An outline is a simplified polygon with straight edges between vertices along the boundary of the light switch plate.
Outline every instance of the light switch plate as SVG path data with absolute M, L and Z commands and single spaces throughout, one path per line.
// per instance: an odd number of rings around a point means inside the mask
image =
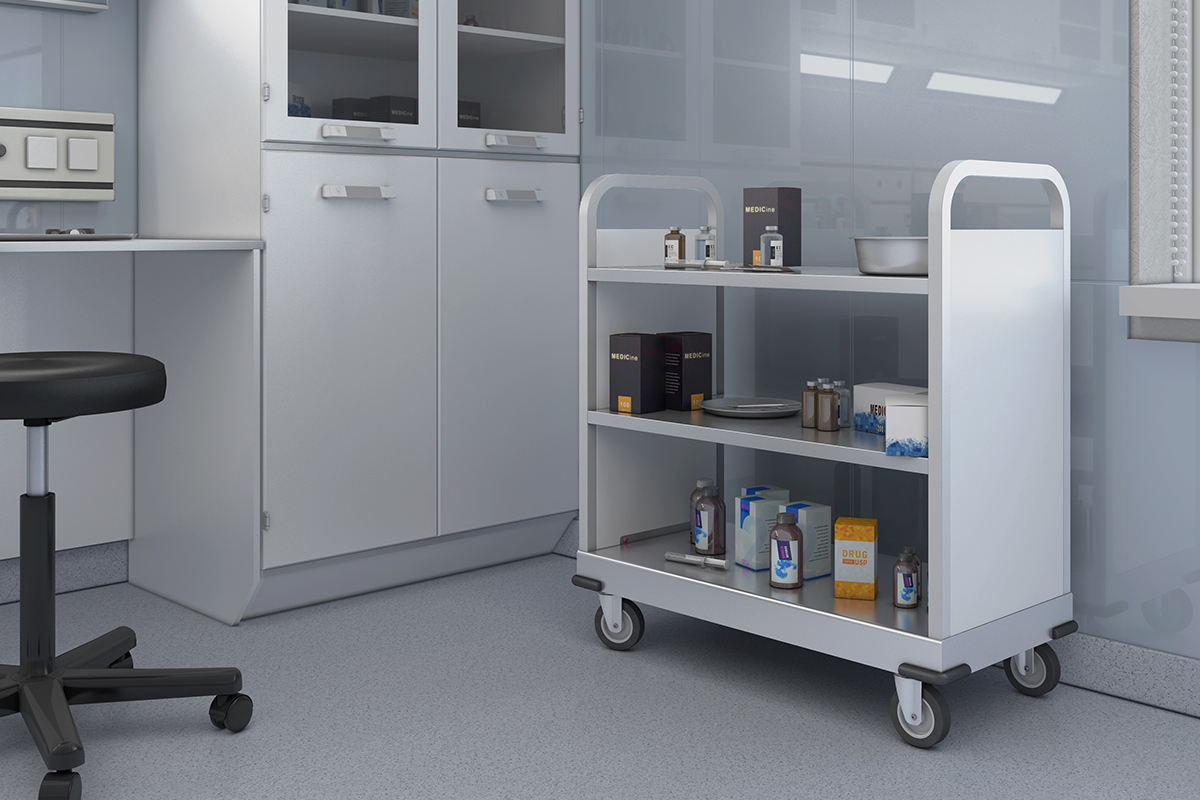
M 114 199 L 114 157 L 115 115 L 105 113 L 9 108 L 0 108 L 0 200 L 110 201 Z

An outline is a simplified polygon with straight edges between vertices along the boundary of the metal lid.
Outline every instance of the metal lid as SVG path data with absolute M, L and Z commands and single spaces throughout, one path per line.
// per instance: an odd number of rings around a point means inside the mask
M 702 488 L 711 486 L 715 485 L 715 481 L 712 479 L 699 479 L 696 484 L 697 488 Z
M 767 231 L 776 231 L 778 230 L 778 226 L 772 225 L 767 225 L 766 228 Z
M 675 233 L 681 232 L 680 231 L 680 227 L 678 226 L 670 226 L 670 232 Z
M 777 515 L 776 525 L 792 525 L 796 524 L 797 518 L 795 513 L 789 512 L 782 512 Z
M 814 381 L 807 381 L 806 383 L 807 387 L 812 388 L 816 388 L 818 382 Z
M 698 230 L 702 233 L 706 233 L 711 231 L 712 229 L 708 226 L 700 226 Z

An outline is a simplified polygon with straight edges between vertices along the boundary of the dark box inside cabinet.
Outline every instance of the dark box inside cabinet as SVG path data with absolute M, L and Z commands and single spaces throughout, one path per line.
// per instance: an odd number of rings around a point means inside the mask
M 801 189 L 792 187 L 765 187 L 761 188 L 744 188 L 743 193 L 743 265 L 754 264 L 754 251 L 759 250 L 760 238 L 768 225 L 775 225 L 783 238 L 784 266 L 801 266 Z
M 712 335 L 704 332 L 671 332 L 661 334 L 663 354 L 664 396 L 665 409 L 687 411 L 699 409 L 699 401 L 712 398 Z
M 332 102 L 332 115 L 334 119 L 365 121 L 372 121 L 371 111 L 372 105 L 370 100 L 362 98 L 335 98 Z
M 462 101 L 458 101 L 458 127 L 481 128 L 481 106 L 480 102 Z
M 664 395 L 663 354 L 661 337 L 655 334 L 637 333 L 619 333 L 610 336 L 610 365 L 609 388 L 611 411 L 640 414 L 663 410 Z
M 418 120 L 416 98 L 399 96 L 377 96 L 370 98 L 370 107 L 371 119 L 376 122 L 402 124 L 416 124 Z

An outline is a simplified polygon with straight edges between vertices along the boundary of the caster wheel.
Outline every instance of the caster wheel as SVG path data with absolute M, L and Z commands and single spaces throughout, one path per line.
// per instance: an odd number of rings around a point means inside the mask
M 1033 663 L 1029 665 L 1029 673 L 1022 675 L 1017 673 L 1013 656 L 1005 660 L 1004 669 L 1010 683 L 1021 693 L 1030 696 L 1041 696 L 1052 690 L 1059 682 L 1061 673 L 1059 660 L 1053 649 L 1047 644 L 1041 644 L 1034 649 Z
M 209 712 L 211 722 L 215 727 L 228 730 L 234 733 L 241 731 L 249 724 L 253 711 L 253 701 L 249 696 L 242 694 L 217 696 L 211 704 Z
M 109 666 L 110 669 L 133 669 L 133 658 L 131 652 L 127 651 L 124 655 L 113 662 Z
M 39 800 L 81 800 L 82 794 L 82 783 L 81 778 L 77 773 L 69 771 L 51 772 L 46 774 L 41 784 L 38 797 Z
M 914 725 L 906 719 L 899 702 L 898 694 L 893 693 L 891 700 L 892 720 L 894 727 L 906 743 L 919 748 L 930 748 L 943 740 L 948 733 L 951 721 L 949 705 L 936 686 L 922 686 L 922 719 L 920 725 Z
M 605 623 L 603 609 L 598 608 L 595 617 L 595 629 L 598 636 L 603 643 L 611 649 L 621 651 L 630 649 L 640 640 L 644 631 L 644 619 L 641 611 L 634 603 L 628 600 L 622 600 L 621 630 L 615 633 L 611 631 Z
M 1182 631 L 1190 625 L 1193 617 L 1193 607 L 1190 598 L 1180 587 L 1157 598 L 1142 603 L 1143 618 L 1157 631 L 1174 634 Z

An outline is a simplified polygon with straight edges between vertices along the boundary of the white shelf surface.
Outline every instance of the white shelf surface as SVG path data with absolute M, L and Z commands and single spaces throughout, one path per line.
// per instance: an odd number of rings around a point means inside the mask
M 84 240 L 76 241 L 65 239 L 52 241 L 0 241 L 0 254 L 11 253 L 62 253 L 117 252 L 230 251 L 263 250 L 265 243 L 261 240 L 205 240 L 171 239 Z
M 692 553 L 688 531 L 681 531 L 595 551 L 594 556 L 645 569 L 669 574 L 751 595 L 766 601 L 781 603 L 818 613 L 849 618 L 878 628 L 908 633 L 923 637 L 928 637 L 928 609 L 925 602 L 913 609 L 898 609 L 892 603 L 894 556 L 879 554 L 877 560 L 878 587 L 876 601 L 838 599 L 833 596 L 833 575 L 807 580 L 800 589 L 785 590 L 770 587 L 770 570 L 753 571 L 736 564 L 733 559 L 733 542 L 727 539 L 728 570 L 665 561 L 665 552 Z
M 588 410 L 587 421 L 592 425 L 779 453 L 927 475 L 929 459 L 885 455 L 885 436 L 845 428 L 835 433 L 801 427 L 799 414 L 791 417 L 756 419 L 722 417 L 699 411 L 664 411 L 638 415 L 614 412 L 606 410 Z
M 565 38 L 480 27 L 459 25 L 459 58 L 487 58 L 525 54 L 561 48 L 565 48 L 566 42 Z
M 928 277 L 866 276 L 853 267 L 800 267 L 801 272 L 797 274 L 688 269 L 684 270 L 668 269 L 656 266 L 634 267 L 596 267 L 588 270 L 588 281 L 597 282 L 636 283 L 698 286 L 862 292 L 872 293 L 928 295 Z
M 1200 319 L 1200 283 L 1169 283 L 1158 284 L 1119 286 L 1119 314 L 1123 316 L 1182 319 Z
M 365 56 L 401 61 L 416 61 L 418 56 L 418 19 L 407 18 L 289 4 L 288 49 L 353 56 Z

